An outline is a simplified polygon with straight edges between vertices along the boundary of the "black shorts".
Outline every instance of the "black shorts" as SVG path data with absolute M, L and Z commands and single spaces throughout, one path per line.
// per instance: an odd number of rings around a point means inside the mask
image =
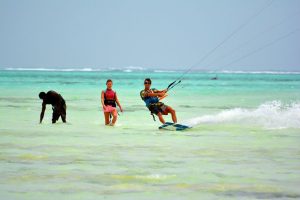
M 148 108 L 152 114 L 156 114 L 157 115 L 159 113 L 163 113 L 166 109 L 167 107 L 168 106 L 161 102 L 157 102 L 159 103 L 151 104 L 150 105 Z

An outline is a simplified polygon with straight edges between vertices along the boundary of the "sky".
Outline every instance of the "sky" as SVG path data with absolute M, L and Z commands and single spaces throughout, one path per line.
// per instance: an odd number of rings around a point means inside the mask
M 152 69 L 186 69 L 193 66 L 193 70 L 248 70 L 300 71 L 300 22 L 300 0 L 150 0 L 109 0 L 105 1 L 99 0 L 0 0 L 0 68 L 111 68 L 140 67 Z

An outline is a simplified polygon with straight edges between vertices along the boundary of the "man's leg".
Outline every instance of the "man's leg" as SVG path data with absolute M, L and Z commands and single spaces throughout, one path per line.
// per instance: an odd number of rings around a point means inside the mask
M 52 118 L 52 122 L 53 124 L 56 123 L 56 122 L 59 118 L 60 115 L 56 109 L 53 110 Z
M 176 112 L 172 107 L 168 106 L 167 105 L 167 110 L 166 108 L 167 113 L 170 113 L 172 117 L 172 121 L 175 123 L 177 123 L 177 119 Z
M 66 106 L 65 103 L 62 107 L 61 114 L 61 118 L 64 123 L 66 123 Z
M 161 112 L 160 111 L 157 115 L 159 119 L 162 124 L 165 124 L 165 121 L 163 117 Z

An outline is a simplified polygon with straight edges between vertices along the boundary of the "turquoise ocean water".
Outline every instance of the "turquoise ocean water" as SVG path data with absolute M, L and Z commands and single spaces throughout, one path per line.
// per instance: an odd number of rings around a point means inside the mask
M 163 102 L 173 107 L 177 112 L 179 122 L 193 126 L 190 130 L 184 132 L 158 131 L 159 121 L 154 122 L 149 112 L 139 97 L 139 93 L 143 86 L 143 78 L 150 77 L 153 81 L 153 87 L 162 89 L 179 76 L 180 72 L 172 71 L 121 70 L 105 71 L 53 71 L 1 70 L 0 75 L 0 199 L 35 199 L 39 200 L 66 199 L 238 199 L 300 199 L 300 73 L 244 73 L 224 72 L 218 74 L 219 80 L 210 80 L 212 73 L 194 72 L 187 75 L 181 84 L 174 88 Z M 113 79 L 114 86 L 124 110 L 115 127 L 105 127 L 103 115 L 100 105 L 100 93 L 105 87 L 105 81 L 109 78 Z M 59 123 L 51 125 L 51 106 L 47 106 L 43 124 L 38 124 L 42 101 L 38 97 L 39 91 L 54 90 L 62 94 L 67 104 L 67 124 Z

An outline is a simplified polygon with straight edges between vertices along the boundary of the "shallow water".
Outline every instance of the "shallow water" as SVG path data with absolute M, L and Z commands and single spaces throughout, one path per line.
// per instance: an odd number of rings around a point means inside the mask
M 300 74 L 220 74 L 217 81 L 209 80 L 215 74 L 203 73 L 194 73 L 186 77 L 182 84 L 172 90 L 164 102 L 176 109 L 179 121 L 183 123 L 193 125 L 192 129 L 182 132 L 161 131 L 157 129 L 159 122 L 154 122 L 139 96 L 139 92 L 143 87 L 143 79 L 150 76 L 153 80 L 153 87 L 163 88 L 179 76 L 177 72 L 124 72 L 120 71 L 92 72 L 0 71 L 0 169 L 1 173 L 0 184 L 1 199 L 219 199 L 300 199 L 300 149 L 299 145 L 300 117 Z M 125 110 L 119 117 L 116 127 L 104 127 L 103 122 L 103 115 L 100 109 L 100 94 L 108 77 L 114 79 L 114 87 Z M 67 124 L 59 123 L 51 125 L 51 107 L 47 107 L 43 124 L 38 124 L 41 107 L 41 102 L 38 98 L 38 92 L 51 89 L 60 92 L 67 102 Z

